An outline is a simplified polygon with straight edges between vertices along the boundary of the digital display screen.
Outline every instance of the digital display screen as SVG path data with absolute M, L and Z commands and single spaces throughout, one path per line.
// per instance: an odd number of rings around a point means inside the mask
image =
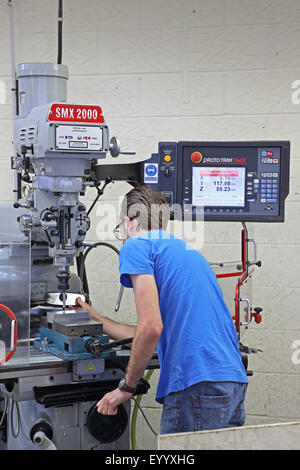
M 193 167 L 192 206 L 240 207 L 245 207 L 245 188 L 246 168 L 234 167 L 230 168 L 226 167 Z

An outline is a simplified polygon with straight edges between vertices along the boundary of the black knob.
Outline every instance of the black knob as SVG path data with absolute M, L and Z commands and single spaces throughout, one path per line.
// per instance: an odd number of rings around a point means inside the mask
M 57 236 L 59 234 L 58 230 L 54 229 L 50 231 L 51 236 Z
M 81 229 L 81 230 L 78 231 L 78 235 L 81 235 L 82 236 L 86 234 L 86 231 Z
M 256 307 L 255 309 L 254 307 L 254 311 L 258 314 L 262 312 L 263 310 L 264 309 L 260 307 Z
M 27 153 L 27 146 L 25 145 L 21 145 L 20 148 L 21 154 L 24 155 Z
M 22 180 L 25 182 L 30 182 L 30 175 L 27 173 L 26 173 L 22 176 Z
M 13 204 L 14 209 L 15 208 L 19 208 L 20 206 L 21 205 L 17 202 Z
M 53 220 L 55 218 L 54 215 L 48 212 L 48 214 L 47 212 L 44 216 L 44 220 L 48 222 Z
M 78 211 L 82 212 L 83 211 L 85 210 L 85 206 L 81 205 L 79 206 L 78 207 Z

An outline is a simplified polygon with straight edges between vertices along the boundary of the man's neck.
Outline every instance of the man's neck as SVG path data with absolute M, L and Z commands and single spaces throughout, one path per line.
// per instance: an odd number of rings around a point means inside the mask
M 152 231 L 161 230 L 159 229 L 145 230 L 141 229 L 138 231 L 133 232 L 127 237 L 129 238 L 137 236 L 142 234 L 149 233 Z

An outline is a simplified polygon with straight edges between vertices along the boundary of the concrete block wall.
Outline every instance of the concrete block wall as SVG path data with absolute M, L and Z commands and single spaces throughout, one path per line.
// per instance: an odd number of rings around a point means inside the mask
M 264 265 L 256 271 L 249 289 L 255 306 L 264 306 L 264 319 L 262 325 L 254 325 L 242 336 L 245 344 L 263 349 L 263 353 L 250 357 L 249 364 L 254 373 L 250 380 L 247 398 L 247 425 L 288 421 L 300 419 L 300 410 L 298 389 L 300 365 L 292 361 L 293 347 L 300 338 L 299 304 L 300 300 L 299 273 L 300 240 L 299 229 L 300 197 L 300 107 L 293 99 L 293 83 L 300 78 L 300 4 L 297 0 L 113 0 L 64 0 L 63 63 L 69 66 L 68 100 L 76 102 L 101 104 L 111 134 L 120 137 L 123 148 L 137 150 L 137 159 L 145 159 L 156 150 L 158 140 L 249 140 L 286 139 L 291 141 L 291 188 L 286 207 L 286 222 L 280 225 L 248 224 L 249 235 L 257 240 L 259 257 Z M 14 0 L 16 51 L 16 62 L 57 61 L 57 2 L 44 0 Z M 136 322 L 133 293 L 126 289 L 119 313 L 113 311 L 119 288 L 117 258 L 113 252 L 100 248 L 88 258 L 87 266 L 94 306 L 113 318 L 130 323 Z M 7 0 L 0 0 L 0 81 L 6 92 L 5 100 L 0 100 L 0 200 L 10 200 L 12 183 L 9 158 L 12 151 L 9 26 Z M 211 262 L 238 260 L 240 224 L 212 224 L 205 224 L 205 241 L 202 251 Z M 104 202 L 117 210 L 120 198 L 131 188 L 125 183 L 116 183 L 109 187 L 95 209 L 89 240 L 97 240 L 96 227 L 102 229 L 105 222 L 112 229 L 115 222 L 110 209 L 107 214 L 101 208 Z M 158 375 L 157 371 L 151 379 L 153 392 L 143 399 L 142 404 L 152 425 L 158 432 L 161 408 L 153 400 Z M 155 449 L 156 440 L 140 416 L 138 422 L 138 447 Z M 230 304 L 233 296 L 233 286 L 224 284 L 224 293 Z M 94 194 L 91 189 L 84 200 L 88 205 L 93 201 Z

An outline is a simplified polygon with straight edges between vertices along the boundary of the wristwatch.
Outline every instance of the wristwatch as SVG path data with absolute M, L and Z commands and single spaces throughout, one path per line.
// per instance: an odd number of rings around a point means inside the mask
M 119 383 L 118 386 L 118 388 L 122 391 L 124 391 L 133 394 L 136 389 L 136 387 L 133 388 L 128 386 L 126 383 L 125 378 L 122 378 Z

